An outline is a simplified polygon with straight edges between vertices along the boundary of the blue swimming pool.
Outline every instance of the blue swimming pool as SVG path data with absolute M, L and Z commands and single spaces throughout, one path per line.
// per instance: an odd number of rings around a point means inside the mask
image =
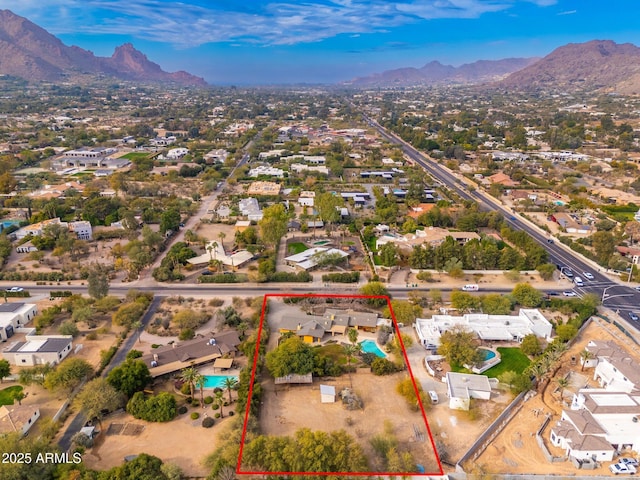
M 483 357 L 482 361 L 487 361 L 492 359 L 496 357 L 496 353 L 494 351 L 487 349 L 483 348 L 479 348 L 479 351 L 482 353 Z
M 363 340 L 360 344 L 362 347 L 363 352 L 372 353 L 379 357 L 383 358 L 387 355 L 381 350 L 380 349 L 375 341 L 369 340 Z
M 204 375 L 205 379 L 204 388 L 224 388 L 224 383 L 227 378 L 233 378 L 237 381 L 239 377 L 231 375 Z

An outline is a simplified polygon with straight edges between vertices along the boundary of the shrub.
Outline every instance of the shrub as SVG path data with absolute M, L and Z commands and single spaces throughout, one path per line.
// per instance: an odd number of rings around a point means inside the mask
M 213 405 L 212 404 L 212 409 L 216 410 L 219 409 L 219 405 L 217 403 Z
M 219 298 L 212 298 L 208 303 L 209 306 L 215 307 L 219 307 L 223 305 L 224 304 L 224 300 Z
M 220 418 L 220 413 L 218 412 L 219 413 L 215 413 L 215 415 L 214 415 L 216 419 Z
M 235 412 L 232 410 L 228 412 L 228 416 L 233 416 Z
M 127 404 L 126 411 L 136 418 L 152 422 L 166 422 L 171 420 L 177 415 L 177 407 L 175 397 L 167 392 L 162 392 L 155 396 L 150 396 L 147 398 L 143 392 L 136 392 Z
M 98 334 L 96 332 L 92 332 L 87 335 L 86 334 L 86 339 L 89 340 L 97 340 L 98 338 Z
M 384 358 L 375 358 L 371 364 L 371 370 L 374 375 L 388 375 L 394 373 L 397 369 L 396 365 L 392 362 Z
M 201 415 L 197 412 L 193 412 L 190 414 L 190 418 L 193 420 L 195 420 L 199 418 L 200 416 Z
M 181 341 L 193 339 L 195 337 L 195 333 L 193 329 L 187 328 L 180 331 L 179 338 Z
M 210 417 L 205 417 L 202 422 L 202 426 L 205 428 L 211 428 L 214 424 L 214 419 Z
M 204 403 L 208 405 L 213 403 L 213 397 L 211 396 L 206 396 L 204 399 Z
M 358 283 L 360 276 L 360 272 L 344 272 L 342 273 L 334 273 L 324 274 L 322 277 L 323 282 L 348 283 Z
M 188 410 L 186 406 L 182 405 L 177 409 L 177 413 L 181 415 L 187 413 Z
M 314 280 L 310 272 L 302 271 L 297 273 L 287 272 L 276 272 L 272 273 L 267 276 L 267 282 L 310 282 Z
M 185 382 L 180 388 L 180 392 L 185 395 L 190 395 L 191 391 L 189 383 L 187 383 Z M 190 400 L 189 398 L 188 400 Z

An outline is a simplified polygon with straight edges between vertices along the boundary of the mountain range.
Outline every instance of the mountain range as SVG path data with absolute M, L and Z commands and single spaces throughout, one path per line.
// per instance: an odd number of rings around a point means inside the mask
M 536 62 L 540 58 L 509 58 L 500 60 L 482 60 L 456 67 L 442 64 L 438 61 L 433 61 L 420 68 L 409 67 L 391 70 L 365 77 L 360 77 L 344 83 L 355 86 L 402 86 L 425 85 L 456 84 L 471 84 L 488 82 L 498 80 L 512 73 L 522 69 Z
M 557 89 L 572 90 L 578 88 L 592 90 L 601 90 L 626 94 L 640 94 L 640 48 L 630 43 L 618 44 L 609 40 L 594 40 L 590 42 L 561 46 L 543 58 L 516 58 L 493 61 L 480 61 L 455 67 L 435 61 L 429 63 L 420 68 L 401 68 L 355 79 L 344 83 L 355 86 L 404 86 L 454 84 L 476 84 L 483 83 L 489 86 L 533 91 L 543 89 Z
M 151 61 L 129 43 L 117 47 L 112 57 L 97 57 L 92 52 L 76 46 L 66 46 L 56 37 L 27 19 L 19 16 L 8 10 L 0 10 L 0 74 L 15 76 L 32 81 L 46 81 L 55 82 L 88 75 L 98 75 L 133 81 L 172 83 L 188 86 L 207 86 L 206 80 L 183 71 L 171 73 L 166 72 L 157 64 Z

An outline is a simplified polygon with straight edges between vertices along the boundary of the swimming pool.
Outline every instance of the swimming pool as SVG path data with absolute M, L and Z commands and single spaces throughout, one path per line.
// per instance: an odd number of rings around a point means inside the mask
M 204 388 L 224 388 L 224 383 L 227 378 L 232 378 L 238 381 L 238 377 L 230 375 L 205 375 Z
M 496 357 L 496 353 L 494 351 L 487 349 L 483 348 L 479 348 L 479 350 L 482 354 L 483 356 L 482 360 L 485 361 L 492 359 Z
M 379 357 L 383 358 L 387 356 L 378 346 L 376 342 L 371 340 L 363 340 L 360 344 L 364 352 L 368 353 L 372 353 Z

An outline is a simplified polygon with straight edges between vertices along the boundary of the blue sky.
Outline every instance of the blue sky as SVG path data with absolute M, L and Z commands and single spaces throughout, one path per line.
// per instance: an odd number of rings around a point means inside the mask
M 410 66 L 419 67 L 432 60 L 454 65 L 485 59 L 513 57 L 544 56 L 560 45 L 602 39 L 640 44 L 640 1 L 635 0 L 411 0 L 392 2 L 381 0 L 185 0 L 179 1 L 139 0 L 0 0 L 0 7 L 25 17 L 56 35 L 67 45 L 77 45 L 101 56 L 110 56 L 116 46 L 128 41 L 168 71 L 185 70 L 203 77 L 212 84 L 328 83 L 341 81 L 389 69 Z

